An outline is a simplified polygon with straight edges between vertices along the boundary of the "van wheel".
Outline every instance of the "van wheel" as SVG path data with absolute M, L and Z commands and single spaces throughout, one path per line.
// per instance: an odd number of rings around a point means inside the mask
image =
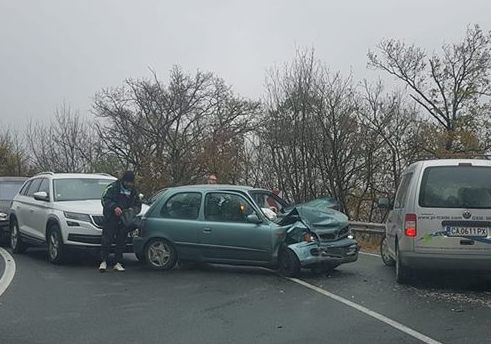
M 63 243 L 63 241 L 59 227 L 57 224 L 55 224 L 50 226 L 48 234 L 48 258 L 50 263 L 55 264 L 62 264 L 65 259 L 65 253 L 66 249 Z
M 10 244 L 13 252 L 17 254 L 20 253 L 24 253 L 27 248 L 26 244 L 22 241 L 18 224 L 17 219 L 13 218 L 11 221 L 10 226 Z
M 281 275 L 289 277 L 296 277 L 300 273 L 301 267 L 300 262 L 297 256 L 290 248 L 285 248 L 280 250 L 278 259 L 279 267 L 279 271 Z
M 396 271 L 396 282 L 400 284 L 406 284 L 410 281 L 410 277 L 411 273 L 409 267 L 408 267 L 402 263 L 401 257 L 399 249 L 397 244 L 396 249 L 396 265 L 395 263 Z
M 388 240 L 386 236 L 384 236 L 381 242 L 380 247 L 380 254 L 384 264 L 388 266 L 394 266 L 396 263 L 396 261 L 390 256 L 388 248 Z

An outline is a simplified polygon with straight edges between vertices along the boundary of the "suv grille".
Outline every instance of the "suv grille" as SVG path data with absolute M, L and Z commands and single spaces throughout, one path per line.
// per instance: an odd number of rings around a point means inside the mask
M 91 216 L 92 222 L 95 226 L 99 228 L 103 228 L 104 224 L 104 216 Z

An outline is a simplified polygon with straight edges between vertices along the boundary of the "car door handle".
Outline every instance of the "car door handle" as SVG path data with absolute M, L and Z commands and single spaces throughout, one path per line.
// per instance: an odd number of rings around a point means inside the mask
M 212 231 L 212 229 L 210 228 L 204 228 L 203 231 L 203 233 L 211 233 Z

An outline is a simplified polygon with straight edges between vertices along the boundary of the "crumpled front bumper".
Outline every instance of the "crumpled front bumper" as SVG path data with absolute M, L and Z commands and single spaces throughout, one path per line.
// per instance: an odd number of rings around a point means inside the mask
M 320 265 L 338 265 L 346 263 L 355 262 L 358 258 L 358 253 L 360 248 L 357 242 L 353 239 L 347 238 L 331 242 L 301 242 L 289 245 L 288 247 L 296 254 L 302 267 L 306 267 Z

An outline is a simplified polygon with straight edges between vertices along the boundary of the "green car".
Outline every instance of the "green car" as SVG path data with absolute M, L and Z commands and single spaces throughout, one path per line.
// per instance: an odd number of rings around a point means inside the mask
M 282 273 L 291 276 L 298 274 L 302 268 L 329 270 L 341 264 L 357 261 L 359 246 L 350 234 L 347 216 L 333 208 L 330 200 L 321 200 L 310 204 L 291 206 L 270 191 L 243 186 L 223 185 L 194 185 L 169 188 L 160 192 L 159 196 L 145 213 L 139 227 L 135 232 L 133 241 L 135 253 L 138 259 L 146 261 L 150 267 L 160 270 L 168 270 L 174 267 L 177 261 L 195 261 L 224 264 L 261 266 L 272 268 L 279 268 Z

